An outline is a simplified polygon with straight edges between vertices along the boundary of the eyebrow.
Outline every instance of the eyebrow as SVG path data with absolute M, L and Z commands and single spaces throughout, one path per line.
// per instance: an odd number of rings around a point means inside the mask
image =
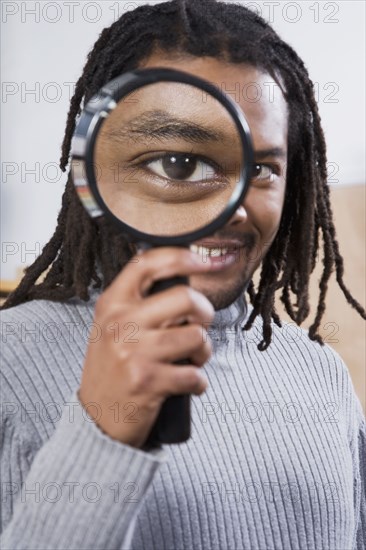
M 192 143 L 221 142 L 222 144 L 227 141 L 229 136 L 225 133 L 215 128 L 201 125 L 181 118 L 175 117 L 163 110 L 152 110 L 136 117 L 129 121 L 126 126 L 107 129 L 106 134 L 111 137 L 117 140 L 127 140 L 135 138 L 139 142 L 141 138 L 162 140 L 174 138 L 179 138 Z M 269 157 L 285 158 L 286 154 L 283 148 L 279 147 L 275 147 L 261 150 L 254 150 L 254 157 L 256 161 L 264 160 Z M 229 143 L 232 144 L 232 138 Z
M 265 159 L 269 157 L 285 158 L 286 154 L 284 149 L 280 147 L 275 147 L 273 148 L 266 149 L 260 150 L 254 150 L 254 157 L 256 161 L 264 160 Z
M 130 139 L 134 137 L 141 139 L 140 137 L 160 139 L 180 138 L 193 143 L 198 143 L 210 141 L 218 142 L 223 141 L 229 137 L 225 133 L 208 126 L 203 126 L 194 122 L 172 116 L 164 111 L 154 110 L 145 113 L 133 119 L 123 128 L 107 129 L 107 135 L 116 139 Z

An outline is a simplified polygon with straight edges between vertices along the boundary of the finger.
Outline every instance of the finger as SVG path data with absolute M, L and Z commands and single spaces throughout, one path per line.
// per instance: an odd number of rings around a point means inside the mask
M 136 300 L 141 300 L 146 292 L 152 285 L 155 281 L 180 275 L 185 276 L 213 270 L 209 263 L 203 262 L 201 256 L 192 252 L 188 249 L 168 247 L 162 247 L 148 250 L 136 256 L 136 262 L 130 261 L 127 265 L 103 293 L 103 302 L 108 303 L 114 303 L 118 301 L 122 303 L 130 302 Z
M 155 392 L 158 395 L 166 397 L 170 395 L 191 394 L 199 395 L 207 388 L 208 384 L 207 378 L 200 371 L 198 367 L 191 365 L 158 365 L 159 374 L 159 382 Z
M 208 327 L 213 319 L 215 311 L 210 301 L 204 295 L 187 285 L 179 285 L 146 298 L 132 310 L 130 316 L 136 318 L 132 320 L 141 326 L 148 328 L 166 328 L 186 321 L 192 324 L 198 324 L 204 327 Z
M 207 362 L 211 355 L 212 351 L 211 343 L 205 329 L 201 326 L 197 324 L 158 330 L 146 331 L 142 336 L 141 344 L 149 350 L 149 356 L 152 359 L 171 363 L 183 359 L 188 359 L 193 364 L 197 366 L 201 366 Z

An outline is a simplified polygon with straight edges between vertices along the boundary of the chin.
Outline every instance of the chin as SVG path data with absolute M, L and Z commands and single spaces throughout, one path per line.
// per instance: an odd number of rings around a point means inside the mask
M 227 308 L 229 306 L 240 296 L 244 294 L 251 278 L 244 275 L 243 277 L 223 284 L 218 281 L 209 281 L 205 280 L 205 277 L 195 277 L 193 275 L 190 279 L 190 283 L 193 288 L 203 294 L 212 304 L 215 310 L 216 311 Z

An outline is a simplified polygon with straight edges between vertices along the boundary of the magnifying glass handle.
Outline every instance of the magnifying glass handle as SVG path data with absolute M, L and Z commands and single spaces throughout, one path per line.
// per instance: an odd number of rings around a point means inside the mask
M 191 398 L 189 394 L 171 396 L 166 399 L 161 408 L 159 414 L 144 446 L 146 448 L 158 447 L 162 443 L 168 444 L 185 442 L 190 438 L 191 432 Z M 157 281 L 150 290 L 149 294 L 154 294 L 180 284 L 188 285 L 188 277 L 178 276 L 168 279 Z M 182 365 L 191 363 L 188 359 L 183 359 L 175 362 L 175 364 Z

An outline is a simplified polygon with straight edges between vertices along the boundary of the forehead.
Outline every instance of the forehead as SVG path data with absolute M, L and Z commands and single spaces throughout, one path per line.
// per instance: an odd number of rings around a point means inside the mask
M 185 71 L 214 83 L 223 91 L 231 96 L 242 109 L 246 117 L 251 130 L 255 149 L 267 149 L 280 147 L 286 150 L 288 121 L 287 104 L 277 83 L 269 74 L 247 64 L 235 64 L 208 57 L 182 57 L 170 56 L 154 53 L 140 66 L 145 68 L 162 67 L 167 67 Z

